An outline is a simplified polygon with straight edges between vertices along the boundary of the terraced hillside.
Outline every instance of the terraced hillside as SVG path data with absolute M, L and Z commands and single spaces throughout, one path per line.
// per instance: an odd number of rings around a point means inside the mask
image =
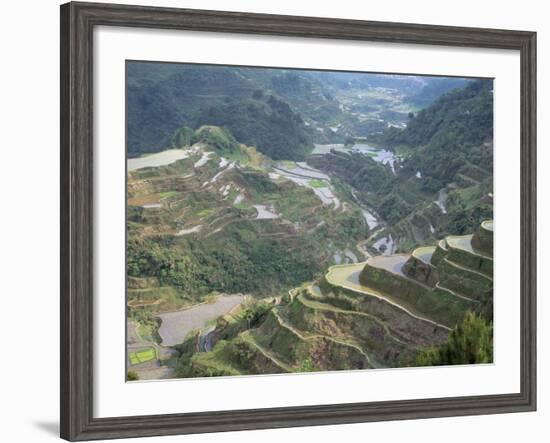
M 199 335 L 190 336 L 179 349 L 183 353 L 176 374 L 187 377 L 227 375 L 399 367 L 415 365 L 417 355 L 423 350 L 444 344 L 451 330 L 461 322 L 467 312 L 476 310 L 492 296 L 492 221 L 482 223 L 475 234 L 463 236 L 448 236 L 433 247 L 420 247 L 408 254 L 371 257 L 364 263 L 331 266 L 325 277 L 314 284 L 305 284 L 291 291 L 282 300 L 274 301 L 254 327 L 235 327 L 235 321 L 220 320 L 214 329 L 217 342 L 211 352 L 196 352 Z
M 452 360 L 444 349 L 452 339 L 460 343 L 464 320 L 470 317 L 488 345 L 492 334 L 492 161 L 492 84 L 490 80 L 452 79 L 412 76 L 132 62 L 128 68 L 127 183 L 127 379 L 139 379 L 361 369 L 489 361 L 493 350 L 487 345 L 478 356 Z
M 237 143 L 227 131 L 213 126 L 205 126 L 196 131 L 193 137 L 194 145 L 128 160 L 128 272 L 131 277 L 150 278 L 135 294 L 144 295 L 146 290 L 153 290 L 164 298 L 175 296 L 167 289 L 161 294 L 160 288 L 174 288 L 177 295 L 195 301 L 213 291 L 232 293 L 253 292 L 259 295 L 271 295 L 281 288 L 286 290 L 312 278 L 342 255 L 353 257 L 355 262 L 365 256 L 357 248 L 357 244 L 367 238 L 369 230 L 365 215 L 351 197 L 343 194 L 329 176 L 313 169 L 304 163 L 274 162 L 251 148 Z M 130 291 L 130 300 L 134 300 L 134 292 Z
M 178 311 L 205 302 L 216 303 L 221 293 L 231 297 L 241 294 L 248 294 L 257 299 L 279 295 L 307 281 L 313 280 L 332 264 L 364 260 L 369 252 L 359 247 L 370 234 L 371 219 L 339 182 L 305 163 L 288 161 L 276 162 L 239 142 L 225 129 L 209 125 L 192 132 L 182 129 L 176 138 L 180 147 L 128 160 L 128 184 L 127 188 L 128 236 L 128 316 L 143 332 L 150 344 L 178 345 L 190 330 L 203 324 L 187 321 L 187 328 L 176 326 L 184 323 L 185 315 Z
M 493 102 L 491 81 L 475 81 L 463 89 L 456 90 L 441 97 L 430 106 L 411 116 L 405 129 L 390 127 L 381 134 L 371 135 L 367 140 L 368 145 L 386 149 L 394 153 L 394 162 L 383 169 L 368 155 L 336 148 L 323 153 L 315 149 L 307 162 L 329 174 L 337 175 L 353 188 L 358 199 L 377 213 L 380 219 L 387 227 L 385 232 L 372 238 L 368 246 L 373 246 L 375 242 L 391 234 L 396 251 L 406 252 L 417 246 L 432 244 L 438 239 L 452 233 L 464 234 L 473 231 L 483 220 L 493 218 Z

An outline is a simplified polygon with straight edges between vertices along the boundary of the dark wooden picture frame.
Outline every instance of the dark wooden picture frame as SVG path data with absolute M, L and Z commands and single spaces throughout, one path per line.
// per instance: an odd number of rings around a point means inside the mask
M 61 327 L 61 437 L 70 441 L 274 428 L 467 415 L 532 411 L 536 409 L 536 33 L 531 32 L 318 18 L 87 3 L 69 3 L 61 6 Z M 143 416 L 93 418 L 93 229 L 93 183 L 92 104 L 93 28 L 99 25 L 184 30 L 226 32 L 283 36 L 439 45 L 479 48 L 511 49 L 519 51 L 521 59 L 521 373 L 521 392 L 516 394 L 508 394 L 377 402 Z

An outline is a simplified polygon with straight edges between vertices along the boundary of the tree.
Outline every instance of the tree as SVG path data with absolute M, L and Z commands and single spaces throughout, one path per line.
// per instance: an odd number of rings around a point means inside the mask
M 311 359 L 310 358 L 306 358 L 302 363 L 300 366 L 300 369 L 299 367 L 298 372 L 313 372 L 314 370 L 314 365 Z
M 431 348 L 421 351 L 418 355 L 416 360 L 417 366 L 445 365 L 487 363 L 493 362 L 493 329 L 492 324 L 487 323 L 482 317 L 472 312 L 468 312 L 465 316 L 463 321 L 452 330 L 446 342 L 439 347 Z
M 194 130 L 186 126 L 183 126 L 175 132 L 172 138 L 172 147 L 177 148 L 188 146 L 191 144 L 191 140 L 194 134 Z
M 345 146 L 354 146 L 355 144 L 355 138 L 351 136 L 347 136 L 345 140 Z
M 138 374 L 134 371 L 128 371 L 127 374 L 126 380 L 129 381 L 134 381 L 139 380 L 139 378 Z

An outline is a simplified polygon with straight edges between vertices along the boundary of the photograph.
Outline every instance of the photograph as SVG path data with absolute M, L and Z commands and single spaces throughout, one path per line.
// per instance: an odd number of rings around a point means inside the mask
M 2 288 L 5 349 L 33 351 L 11 353 L 2 366 L 3 442 L 18 443 L 139 441 L 155 443 L 340 443 L 370 440 L 411 443 L 534 442 L 544 441 L 550 419 L 550 389 L 537 375 L 550 372 L 550 304 L 543 295 L 550 292 L 550 228 L 550 198 L 537 198 L 549 186 L 550 134 L 540 122 L 549 121 L 550 21 L 543 2 L 462 2 L 450 10 L 434 0 L 381 2 L 321 2 L 226 0 L 82 0 L 6 2 L 2 32 L 6 69 L 2 69 L 3 147 Z
M 246 376 L 336 371 L 493 364 L 493 78 L 324 70 L 132 60 L 125 60 L 126 129 L 126 293 L 112 296 L 126 298 L 126 374 L 119 374 L 128 382 L 167 379 Z

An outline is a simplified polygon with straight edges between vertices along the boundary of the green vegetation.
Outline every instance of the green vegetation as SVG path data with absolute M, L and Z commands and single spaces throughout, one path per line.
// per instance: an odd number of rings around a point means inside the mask
M 305 358 L 302 363 L 298 370 L 298 372 L 310 372 L 314 371 L 314 366 L 312 360 L 309 358 Z
M 199 377 L 226 376 L 246 374 L 271 373 L 288 372 L 285 367 L 265 353 L 263 349 L 257 345 L 253 338 L 248 333 L 244 333 L 230 342 L 223 340 L 218 341 L 212 352 L 202 353 L 197 353 L 193 355 L 185 354 L 179 359 L 176 371 L 177 376 L 182 377 Z
M 128 174 L 127 245 L 129 363 L 137 365 L 158 360 L 168 376 L 196 377 L 492 362 L 492 223 L 481 221 L 492 219 L 492 82 L 480 80 L 305 71 L 131 62 L 128 71 L 128 154 L 136 156 L 171 148 L 186 149 L 182 159 L 163 165 L 131 170 Z M 177 328 L 165 320 L 159 336 L 160 314 L 191 307 L 231 293 L 242 303 L 205 324 L 189 326 L 173 348 L 161 346 L 168 328 Z M 151 362 L 125 374 L 128 380 L 150 377 Z M 329 176 L 322 180 L 307 168 L 319 168 Z M 391 248 L 407 254 L 378 256 Z M 336 143 L 340 146 L 318 146 L 312 155 L 314 143 Z
M 291 153 L 288 158 L 298 158 L 312 146 L 308 143 L 343 142 L 349 136 L 366 136 L 386 129 L 385 118 L 398 123 L 408 122 L 408 114 L 428 105 L 440 95 L 456 87 L 464 86 L 468 81 L 464 79 L 425 77 L 420 81 L 411 77 L 393 77 L 385 75 L 306 71 L 185 64 L 167 64 L 131 61 L 128 65 L 128 149 L 131 156 L 144 152 L 155 152 L 170 146 L 181 147 L 189 142 L 189 132 L 182 127 L 197 128 L 203 124 L 215 124 L 228 127 L 240 142 L 258 147 L 261 152 L 272 153 L 275 146 Z M 285 147 L 274 139 L 279 137 L 299 145 Z M 293 113 L 312 125 L 293 124 Z M 326 128 L 339 125 L 338 131 L 313 129 L 313 125 L 320 125 Z M 277 104 L 269 103 L 272 98 L 290 108 L 284 110 Z
M 147 362 L 152 360 L 156 358 L 156 353 L 155 349 L 151 347 L 152 348 L 148 348 L 133 352 L 129 352 L 129 359 L 131 364 L 134 365 Z
M 210 125 L 200 126 L 194 134 L 191 140 L 193 144 L 198 143 L 202 143 L 222 154 L 229 154 L 239 150 L 239 144 L 228 130 L 220 127 Z
M 417 315 L 430 319 L 438 323 L 451 327 L 459 321 L 471 304 L 468 300 L 457 297 L 447 292 L 433 290 L 407 277 L 382 269 L 367 265 L 360 275 L 360 281 L 362 285 L 379 291 Z
M 282 161 L 282 163 L 285 169 L 290 170 L 292 170 L 291 171 L 297 167 L 295 162 L 294 161 L 290 161 L 286 160 L 284 161 Z
M 411 255 L 404 255 L 370 258 L 359 276 L 359 281 L 364 287 L 376 290 L 397 301 L 411 311 L 452 328 L 460 321 L 467 310 L 474 309 L 484 296 L 492 299 L 492 258 L 480 255 L 472 246 L 477 233 L 473 236 L 456 237 L 448 236 L 441 246 L 428 248 L 424 247 L 415 249 Z
M 197 216 L 201 218 L 206 218 L 216 212 L 216 210 L 212 208 L 207 208 L 209 209 L 204 209 L 197 212 Z
M 487 194 L 492 191 L 492 183 L 473 186 L 465 189 L 454 190 L 449 193 L 448 204 L 449 207 L 447 219 L 445 225 L 445 231 L 459 235 L 470 232 L 477 226 L 481 220 L 493 218 L 493 208 L 492 201 L 486 198 Z M 492 175 L 487 179 L 492 181 Z
M 151 323 L 139 323 L 137 332 L 141 338 L 146 340 L 153 341 L 155 340 L 158 329 L 157 324 L 151 325 Z
M 213 291 L 232 293 L 251 293 L 257 296 L 276 295 L 313 278 L 322 271 L 332 256 L 327 253 L 327 240 L 331 242 L 330 249 L 352 248 L 369 233 L 360 211 L 354 206 L 339 211 L 324 205 L 311 189 L 286 181 L 273 181 L 266 172 L 246 167 L 218 169 L 219 162 L 213 159 L 200 168 L 193 168 L 194 160 L 186 160 L 156 169 L 155 176 L 149 170 L 135 171 L 129 183 L 130 188 L 136 183 L 137 192 L 131 196 L 136 200 L 146 198 L 149 194 L 177 196 L 167 205 L 150 212 L 134 206 L 128 206 L 129 218 L 127 271 L 130 278 L 148 278 L 157 285 L 151 297 L 162 300 L 161 306 L 145 306 L 150 299 L 143 288 L 139 299 L 135 291 L 129 307 L 139 307 L 153 313 L 168 308 L 168 303 L 184 305 L 190 300 L 201 300 Z M 206 125 L 196 132 L 194 137 L 224 156 L 230 149 L 241 149 L 226 130 Z M 279 217 L 272 220 L 256 221 L 257 211 L 251 210 L 252 204 L 271 205 Z M 260 155 L 251 149 L 247 149 L 251 163 L 259 164 Z M 173 288 L 174 293 L 166 294 L 158 288 Z M 183 179 L 176 177 L 187 176 L 193 171 L 192 177 Z M 239 195 L 245 200 L 237 201 Z M 171 187 L 178 190 L 167 191 Z
M 231 68 L 221 68 L 210 66 L 133 62 L 128 65 L 128 88 L 127 92 L 128 126 L 128 150 L 131 155 L 143 152 L 155 152 L 172 145 L 174 134 L 183 126 L 195 128 L 199 126 L 196 122 L 197 116 L 206 105 L 223 104 L 225 97 L 238 99 L 250 96 L 253 85 Z
M 178 192 L 176 191 L 167 191 L 165 192 L 158 193 L 161 198 L 169 198 L 174 196 L 178 194 Z
M 234 205 L 235 207 L 239 209 L 244 210 L 251 208 L 252 205 L 248 202 L 246 201 L 242 201 L 235 204 Z
M 320 290 L 315 296 L 319 300 L 330 300 L 331 305 L 347 310 L 363 310 L 382 319 L 389 325 L 388 312 L 379 312 L 379 306 L 370 304 L 362 307 L 366 299 L 383 299 L 401 307 L 411 316 L 442 328 L 453 328 L 447 343 L 436 343 L 444 336 L 434 337 L 419 349 L 415 360 L 418 365 L 483 363 L 492 360 L 492 274 L 480 274 L 481 261 L 492 260 L 486 256 L 480 256 L 474 245 L 482 230 L 478 230 L 473 236 L 457 238 L 450 237 L 441 241 L 437 248 L 417 248 L 412 254 L 370 258 L 365 265 L 344 265 L 331 267 Z M 324 294 L 333 289 L 338 295 L 333 299 L 327 298 Z M 459 274 L 461 285 L 456 283 Z M 459 245 L 461 253 L 455 253 Z M 491 224 L 486 221 L 483 226 Z
M 175 287 L 184 294 L 197 297 L 202 297 L 213 291 L 233 293 L 244 292 L 253 292 L 259 294 L 270 294 L 279 289 L 289 288 L 312 278 L 320 268 L 314 257 L 304 253 L 315 248 L 310 239 L 292 239 L 276 241 L 258 236 L 260 227 L 256 227 L 250 221 L 226 226 L 226 236 L 203 239 L 183 238 L 179 240 L 166 238 L 150 239 L 128 239 L 128 271 L 130 276 L 148 275 L 157 277 L 161 284 Z
M 492 325 L 488 324 L 483 318 L 469 311 L 466 315 L 463 321 L 454 328 L 446 342 L 440 346 L 421 351 L 417 357 L 416 362 L 417 366 L 444 365 L 488 363 L 493 363 L 493 330 Z
M 365 200 L 374 201 L 380 201 L 382 195 L 391 193 L 392 176 L 391 171 L 381 166 L 370 157 L 357 154 L 347 154 L 339 152 L 333 152 L 328 155 L 312 157 L 308 162 L 314 166 L 320 168 L 335 175 L 361 193 L 365 193 Z
M 423 88 L 413 95 L 408 97 L 407 101 L 416 106 L 424 107 L 429 105 L 440 96 L 454 89 L 465 87 L 468 84 L 469 80 L 461 78 L 443 77 L 431 78 Z M 409 117 L 414 119 L 414 114 Z
M 158 330 L 159 326 L 159 321 L 154 314 L 161 306 L 169 309 L 181 305 L 181 299 L 179 303 L 169 302 L 166 306 L 162 303 L 143 306 L 132 307 L 132 303 L 129 303 L 128 314 L 128 319 L 134 321 L 138 326 L 137 331 L 141 339 L 150 341 L 151 342 L 159 342 Z
M 126 380 L 129 381 L 134 381 L 139 380 L 139 378 L 138 374 L 134 371 L 128 371 L 127 374 Z
M 473 237 L 448 237 L 447 246 L 418 248 L 410 255 L 371 258 L 366 264 L 332 266 L 324 279 L 318 279 L 319 286 L 304 285 L 291 291 L 277 303 L 255 303 L 242 310 L 236 318 L 218 321 L 216 329 L 219 342 L 211 352 L 193 354 L 192 345 L 197 339 L 191 338 L 180 348 L 182 355 L 178 362 L 178 376 L 205 376 L 276 372 L 304 372 L 333 369 L 357 369 L 369 367 L 390 367 L 486 363 L 492 361 L 492 290 L 483 292 L 474 300 L 469 300 L 454 288 L 440 286 L 440 282 L 449 283 L 446 274 L 456 275 L 447 265 L 459 266 L 465 280 L 476 281 L 480 277 L 475 259 L 481 257 L 472 245 L 480 234 L 478 230 Z
M 189 146 L 192 144 L 192 139 L 194 135 L 194 130 L 186 126 L 183 126 L 175 132 L 172 138 L 172 146 L 175 148 L 179 148 Z
M 477 165 L 482 165 L 478 160 L 488 160 L 492 163 L 492 155 L 487 155 L 482 151 L 470 151 L 491 136 L 493 123 L 492 110 L 492 80 L 477 80 L 462 89 L 457 89 L 442 96 L 430 106 L 416 114 L 405 130 L 391 128 L 379 137 L 378 142 L 389 147 L 402 144 L 414 147 L 427 146 L 425 154 L 439 153 L 438 157 L 434 158 L 437 167 L 428 172 L 433 176 L 437 176 L 444 180 L 456 168 L 451 165 L 447 171 L 443 163 L 444 159 L 452 159 L 454 164 L 458 164 L 462 153 L 467 152 L 471 154 L 477 153 L 477 158 L 470 157 L 470 161 Z M 420 157 L 414 157 L 406 165 L 416 170 L 416 166 L 420 161 Z M 439 149 L 446 146 L 445 150 Z M 451 145 L 454 149 L 448 149 Z
M 313 179 L 309 181 L 309 185 L 312 187 L 317 188 L 322 188 L 327 187 L 327 183 L 325 181 L 317 179 Z
M 492 147 L 493 104 L 491 80 L 470 81 L 464 89 L 456 89 L 442 96 L 428 107 L 415 114 L 408 124 L 406 129 L 390 128 L 380 134 L 368 136 L 368 142 L 380 147 L 392 150 L 399 154 L 400 158 L 395 175 L 367 156 L 337 152 L 312 158 L 310 163 L 339 177 L 357 190 L 357 197 L 371 207 L 392 228 L 388 231 L 397 241 L 400 251 L 406 251 L 420 245 L 428 244 L 448 234 L 464 234 L 476 230 L 481 220 L 493 218 L 492 187 L 493 152 Z M 446 197 L 444 211 L 433 202 L 439 200 L 441 191 Z
M 265 98 L 259 99 L 249 98 L 245 100 L 228 102 L 221 105 L 213 106 L 203 111 L 197 118 L 197 125 L 211 124 L 227 128 L 241 142 L 251 146 L 255 146 L 259 151 L 275 160 L 284 159 L 303 160 L 305 156 L 313 147 L 308 137 L 302 120 L 299 114 L 294 113 L 287 103 L 271 95 Z

